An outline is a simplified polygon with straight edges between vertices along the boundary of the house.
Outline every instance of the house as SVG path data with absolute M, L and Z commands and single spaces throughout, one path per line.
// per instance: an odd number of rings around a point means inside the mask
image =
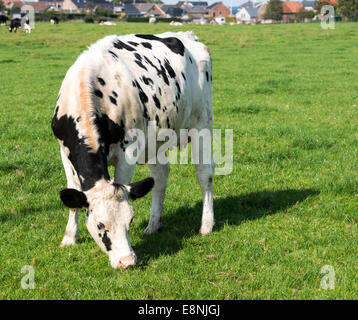
M 207 8 L 209 12 L 208 15 L 214 17 L 227 17 L 231 15 L 230 9 L 227 7 L 221 2 L 217 2 L 207 7 Z
M 235 16 L 237 21 L 237 22 L 241 23 L 250 24 L 254 24 L 258 22 L 259 20 L 259 8 L 253 7 L 244 7 L 239 9 Z
M 124 7 L 123 10 L 127 18 L 128 17 L 141 17 L 142 15 L 140 11 L 133 5 L 135 4 L 129 3 L 124 3 Z
M 177 7 L 174 5 L 169 5 L 163 4 L 165 5 L 161 5 L 160 8 L 166 15 L 168 17 L 182 17 L 184 14 L 184 10 L 181 8 Z
M 166 13 L 157 5 L 152 3 L 136 3 L 134 5 L 141 14 L 143 16 L 150 16 L 152 15 L 166 17 Z
M 315 11 L 314 6 L 315 1 L 302 1 L 302 5 L 305 10 L 310 11 Z
M 204 6 L 196 6 L 194 7 L 188 7 L 184 9 L 186 15 L 188 15 L 190 19 L 193 23 L 200 24 L 204 24 L 208 21 L 206 21 L 206 16 L 208 16 L 209 10 Z
M 296 19 L 296 15 L 300 12 L 298 11 L 303 10 L 303 6 L 302 6 L 301 2 L 295 1 L 284 1 L 283 3 L 282 1 L 283 7 L 283 13 L 282 20 L 284 23 L 288 23 L 289 22 L 293 19 L 295 21 Z

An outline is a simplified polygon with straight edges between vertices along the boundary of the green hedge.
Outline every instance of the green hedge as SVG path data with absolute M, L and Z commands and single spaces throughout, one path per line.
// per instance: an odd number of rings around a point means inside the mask
M 149 21 L 149 17 L 129 17 L 124 21 L 131 22 L 135 22 L 148 23 Z M 179 18 L 170 18 L 156 17 L 157 22 L 160 23 L 169 23 L 172 21 L 180 22 L 182 20 Z
M 51 18 L 56 16 L 59 20 L 59 21 L 78 20 L 82 20 L 85 18 L 86 14 L 82 13 L 69 13 L 49 12 L 42 12 L 40 13 L 35 13 L 35 21 L 49 21 Z

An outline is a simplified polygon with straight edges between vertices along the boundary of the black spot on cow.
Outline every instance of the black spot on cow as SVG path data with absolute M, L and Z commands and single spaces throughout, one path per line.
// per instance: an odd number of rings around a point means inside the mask
M 68 157 L 76 171 L 78 175 L 84 177 L 80 181 L 83 192 L 92 188 L 98 180 L 103 179 L 110 180 L 107 164 L 107 159 L 104 148 L 100 148 L 96 153 L 85 143 L 85 137 L 79 137 L 79 133 L 76 127 L 75 119 L 70 116 L 64 115 L 60 118 L 57 117 L 57 112 L 55 112 L 51 125 L 55 137 L 63 142 L 64 146 L 68 148 L 70 152 Z
M 155 117 L 157 127 L 161 128 L 160 124 L 159 117 L 157 114 Z
M 149 49 L 152 49 L 152 45 L 148 42 L 143 42 L 141 43 L 145 48 Z
M 189 57 L 190 63 L 193 63 L 192 59 L 190 58 L 192 57 Z
M 176 75 L 168 60 L 165 57 L 164 62 L 164 66 L 168 73 L 171 78 L 175 78 L 176 76 Z
M 184 80 L 186 81 L 186 78 L 184 73 L 182 71 L 181 74 Z
M 137 60 L 142 61 L 142 58 L 140 54 L 136 53 L 134 53 L 134 57 L 135 56 Z
M 117 98 L 118 96 L 118 94 L 114 91 L 112 91 L 113 96 Z
M 160 68 L 159 68 L 152 63 L 145 55 L 144 57 L 145 61 L 155 69 L 156 69 L 158 77 L 159 76 L 161 76 L 166 84 L 169 85 L 169 81 L 167 76 L 166 71 L 162 65 L 159 59 L 156 58 L 156 59 L 159 63 L 160 64 Z
M 81 119 L 81 116 L 79 116 L 76 118 L 76 122 L 79 123 Z
M 162 96 L 162 91 L 160 87 L 158 87 L 159 94 Z
M 161 108 L 161 105 L 159 100 L 155 94 L 152 96 L 152 97 L 156 107 L 159 109 Z
M 119 125 L 114 122 L 105 114 L 97 114 L 94 123 L 97 128 L 99 135 L 99 143 L 104 146 L 104 152 L 107 157 L 110 145 L 124 140 L 125 134 L 125 128 L 123 122 Z
M 100 221 L 97 225 L 97 228 L 100 230 L 105 228 L 104 224 L 101 222 Z
M 155 41 L 158 41 L 162 43 L 168 47 L 172 52 L 178 54 L 182 56 L 184 56 L 184 52 L 185 48 L 182 42 L 177 38 L 176 37 L 160 38 L 154 35 L 141 35 L 137 34 L 136 36 L 143 39 Z
M 98 77 L 97 78 L 98 82 L 103 86 L 106 84 L 104 80 L 102 79 L 104 78 Z
M 209 81 L 209 74 L 206 70 L 206 79 L 208 83 Z
M 145 67 L 147 66 L 144 66 L 142 62 L 142 58 L 141 55 L 140 55 L 137 53 L 134 54 L 136 59 L 135 62 L 142 68 L 147 71 L 149 70 Z
M 181 89 L 179 84 L 176 80 L 175 83 L 175 84 L 177 88 L 179 94 L 180 92 L 181 94 Z
M 168 116 L 167 119 L 167 128 L 170 128 L 170 122 Z
M 125 49 L 123 50 L 132 51 L 136 51 L 136 49 L 128 45 L 121 41 L 122 40 L 117 39 L 113 44 L 114 47 L 120 50 Z
M 117 101 L 114 97 L 110 96 L 109 97 L 109 98 L 112 104 L 117 105 Z
M 144 74 L 141 78 L 142 82 L 147 85 L 153 85 L 154 83 L 152 79 L 144 76 Z
M 118 57 L 113 51 L 109 50 L 108 51 L 112 56 L 113 58 L 117 60 L 118 58 Z
M 147 121 L 151 119 L 150 118 L 148 114 L 146 104 L 148 101 L 148 97 L 144 92 L 140 85 L 139 84 L 135 79 L 134 81 L 132 81 L 133 86 L 137 88 L 138 90 L 139 97 L 143 107 L 143 115 L 144 117 Z
M 103 235 L 102 240 L 102 241 L 105 246 L 107 251 L 110 251 L 112 249 L 111 246 L 112 244 L 110 239 L 107 234 L 108 232 L 108 230 L 106 230 Z
M 100 90 L 96 89 L 95 88 L 94 93 L 95 95 L 100 98 L 103 98 L 103 94 Z
M 127 42 L 133 46 L 137 47 L 139 44 L 135 42 L 131 41 L 129 41 Z

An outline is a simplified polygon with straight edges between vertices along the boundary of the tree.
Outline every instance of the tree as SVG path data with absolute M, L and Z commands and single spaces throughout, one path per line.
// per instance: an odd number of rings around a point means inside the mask
M 265 19 L 271 19 L 277 21 L 278 21 L 282 20 L 283 12 L 283 5 L 281 1 L 279 0 L 270 0 L 270 1 L 267 6 L 264 16 Z
M 337 7 L 337 11 L 338 13 L 343 15 L 346 19 L 353 21 L 357 21 L 358 19 L 358 2 L 355 0 L 339 0 Z
M 296 19 L 300 22 L 304 22 L 306 11 L 304 8 L 302 8 L 297 12 L 296 17 Z
M 0 11 L 1 13 L 4 9 L 5 11 L 5 6 L 2 0 L 0 0 Z

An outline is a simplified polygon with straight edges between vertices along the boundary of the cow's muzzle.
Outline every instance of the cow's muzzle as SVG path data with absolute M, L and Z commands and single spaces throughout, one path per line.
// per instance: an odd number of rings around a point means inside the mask
M 119 259 L 119 266 L 122 268 L 127 268 L 136 264 L 136 256 L 134 255 L 129 255 L 131 256 L 126 256 Z

